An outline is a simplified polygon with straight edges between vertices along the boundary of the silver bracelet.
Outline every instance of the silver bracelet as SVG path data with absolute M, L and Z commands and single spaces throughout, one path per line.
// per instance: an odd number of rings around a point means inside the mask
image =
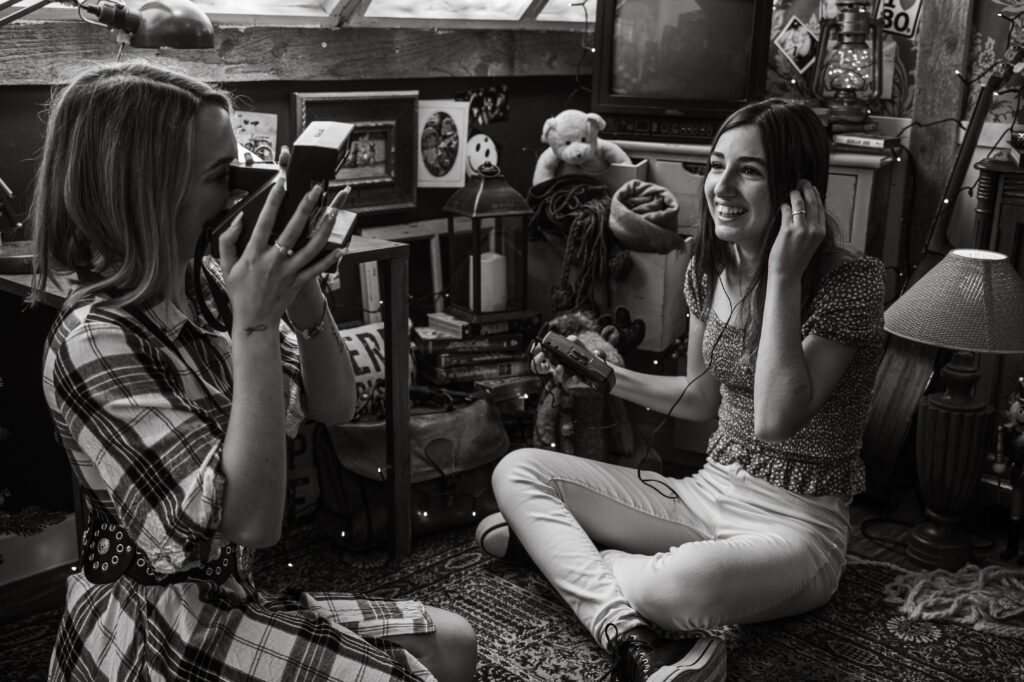
M 308 329 L 301 329 L 295 326 L 286 312 L 284 318 L 286 323 L 296 335 L 307 341 L 311 340 L 320 334 L 325 328 L 327 324 L 329 313 L 327 299 L 323 297 L 323 308 L 320 320 L 316 325 Z

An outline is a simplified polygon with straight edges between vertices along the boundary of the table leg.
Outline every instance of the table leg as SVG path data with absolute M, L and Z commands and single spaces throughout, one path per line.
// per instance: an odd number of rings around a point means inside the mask
M 393 560 L 402 560 L 411 553 L 411 491 L 409 437 L 408 433 L 409 409 L 408 257 L 380 261 L 382 293 L 385 304 L 384 342 L 386 363 L 385 376 L 387 396 L 386 424 L 387 432 L 387 456 L 391 534 L 389 542 L 389 552 Z

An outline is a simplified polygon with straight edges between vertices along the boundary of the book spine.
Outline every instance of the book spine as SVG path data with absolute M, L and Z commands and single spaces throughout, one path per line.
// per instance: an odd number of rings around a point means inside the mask
M 517 319 L 486 323 L 467 323 L 470 328 L 470 334 L 476 336 L 484 336 L 497 334 L 531 332 L 535 331 L 539 320 L 532 317 L 525 319 Z
M 469 337 L 484 336 L 517 332 L 535 331 L 541 321 L 538 314 L 528 314 L 524 317 L 490 322 L 472 322 L 459 319 L 449 315 L 433 314 L 428 314 L 428 326 L 456 337 L 464 339 Z
M 525 375 L 530 373 L 530 361 L 526 357 L 515 361 L 474 365 L 470 366 L 445 368 L 435 367 L 425 364 L 419 367 L 419 371 L 426 377 L 438 383 L 466 382 L 471 381 L 512 376 Z
M 833 143 L 857 147 L 863 147 L 875 149 L 884 149 L 893 145 L 892 141 L 886 138 L 876 138 L 847 134 L 837 134 L 833 136 Z
M 486 363 L 509 362 L 525 358 L 524 352 L 483 352 L 481 353 L 446 353 L 428 354 L 429 360 L 438 368 L 461 367 Z
M 460 338 L 465 338 L 471 335 L 470 323 L 461 320 L 440 318 L 428 316 L 428 326 L 439 330 Z
M 525 344 L 523 338 L 519 335 L 497 335 L 480 337 L 436 339 L 416 339 L 416 346 L 427 354 L 466 354 L 490 352 L 508 352 L 525 350 Z

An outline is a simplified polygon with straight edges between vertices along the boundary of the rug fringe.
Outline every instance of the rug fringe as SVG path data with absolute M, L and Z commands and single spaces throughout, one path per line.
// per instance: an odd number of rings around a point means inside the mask
M 899 611 L 908 618 L 915 620 L 943 620 L 971 626 L 973 629 L 1008 638 L 1024 640 L 1024 571 L 994 565 L 981 568 L 971 563 L 955 572 L 940 569 L 905 573 L 894 578 L 884 589 L 886 603 L 899 604 Z

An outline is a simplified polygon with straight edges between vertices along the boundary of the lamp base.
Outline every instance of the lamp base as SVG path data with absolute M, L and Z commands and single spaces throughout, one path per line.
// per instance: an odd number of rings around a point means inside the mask
M 926 508 L 924 512 L 927 520 L 914 527 L 909 533 L 906 551 L 907 556 L 917 563 L 929 568 L 939 568 L 954 571 L 962 567 L 971 559 L 972 539 L 963 528 L 959 517 L 945 516 Z

